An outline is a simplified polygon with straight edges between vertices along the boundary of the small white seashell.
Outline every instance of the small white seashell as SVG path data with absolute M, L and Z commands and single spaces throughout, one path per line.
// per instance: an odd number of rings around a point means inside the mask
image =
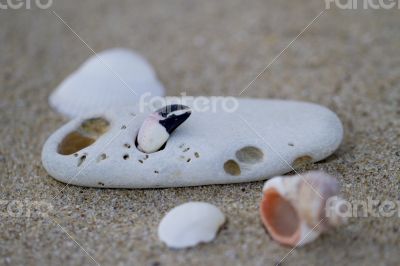
M 138 148 L 142 151 L 146 153 L 150 153 L 158 151 L 166 142 L 174 130 L 180 125 L 190 116 L 191 112 L 189 107 L 183 105 L 173 104 L 164 107 L 149 115 L 144 121 L 139 131 L 137 140 L 138 144 Z
M 71 184 L 94 187 L 137 188 L 174 187 L 234 183 L 262 180 L 291 171 L 304 161 L 316 162 L 325 158 L 334 152 L 340 144 L 343 134 L 341 122 L 333 112 L 319 105 L 301 102 L 273 100 L 247 99 L 237 99 L 237 109 L 228 113 L 220 104 L 215 109 L 201 110 L 196 109 L 196 105 L 189 100 L 182 102 L 191 109 L 190 118 L 180 125 L 168 139 L 163 149 L 145 155 L 136 144 L 139 129 L 143 126 L 143 122 L 157 109 L 149 106 L 149 110 L 141 110 L 139 106 L 131 106 L 125 109 L 112 109 L 96 115 L 87 115 L 74 119 L 55 132 L 45 143 L 42 154 L 43 165 L 50 175 L 59 180 Z
M 50 105 L 57 111 L 64 115 L 72 118 L 87 113 L 102 112 L 114 107 L 122 107 L 136 104 L 144 93 L 149 93 L 152 97 L 157 96 L 163 96 L 165 92 L 162 84 L 158 81 L 155 73 L 153 69 L 146 59 L 130 50 L 120 48 L 116 48 L 101 52 L 91 57 L 78 69 L 64 80 L 55 90 L 49 98 Z
M 158 238 L 172 248 L 185 248 L 194 246 L 200 243 L 204 243 L 212 241 L 216 236 L 219 229 L 225 222 L 225 215 L 215 206 L 205 202 L 188 202 L 173 208 L 167 213 L 161 221 L 158 228 Z
M 345 217 L 341 216 L 339 211 L 343 200 L 337 196 L 339 192 L 339 186 L 337 180 L 333 177 L 321 171 L 311 171 L 300 175 L 282 177 L 282 176 L 272 178 L 265 183 L 263 190 L 263 198 L 260 205 L 260 212 L 263 223 L 274 240 L 284 245 L 295 246 L 301 246 L 314 240 L 323 232 L 332 227 L 340 225 L 346 221 Z

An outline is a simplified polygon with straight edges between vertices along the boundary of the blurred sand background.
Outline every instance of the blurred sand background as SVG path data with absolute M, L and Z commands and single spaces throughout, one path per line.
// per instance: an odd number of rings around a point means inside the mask
M 71 186 L 59 193 L 65 185 L 49 177 L 41 165 L 40 155 L 42 146 L 48 136 L 67 121 L 51 110 L 47 102 L 48 96 L 57 85 L 91 55 L 91 51 L 58 19 L 53 10 L 96 51 L 117 47 L 133 48 L 150 60 L 170 96 L 185 92 L 189 95 L 224 95 L 235 96 L 325 8 L 324 1 L 234 0 L 108 1 L 104 0 L 74 1 L 57 1 L 47 10 L 0 10 L 0 200 L 43 200 L 55 206 L 50 219 L 0 216 L 0 265 L 91 265 L 95 263 L 56 223 L 63 227 L 100 265 L 182 265 L 197 264 L 274 265 L 284 259 L 281 265 L 398 265 L 400 258 L 399 216 L 353 218 L 347 226 L 330 232 L 309 245 L 292 251 L 273 242 L 261 225 L 258 208 L 263 182 L 185 188 L 129 190 L 83 188 Z M 333 156 L 308 168 L 325 170 L 339 178 L 343 196 L 351 200 L 365 200 L 369 197 L 381 200 L 399 200 L 400 164 L 400 10 L 348 10 L 330 9 L 322 14 L 242 96 L 247 97 L 278 98 L 311 101 L 333 109 L 344 122 L 345 141 Z M 157 225 L 164 214 L 173 207 L 190 200 L 207 201 L 220 207 L 229 220 L 214 242 L 191 249 L 176 251 L 167 248 L 157 239 Z M 3 204 L 1 212 L 7 212 Z

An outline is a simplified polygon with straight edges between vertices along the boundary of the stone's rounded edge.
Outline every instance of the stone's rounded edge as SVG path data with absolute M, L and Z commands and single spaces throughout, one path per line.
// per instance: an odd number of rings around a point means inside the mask
M 339 147 L 343 141 L 344 133 L 344 128 L 342 123 L 340 119 L 337 114 L 328 108 L 320 105 L 318 105 L 320 108 L 325 110 L 325 122 L 326 120 L 325 128 L 331 136 L 330 138 L 325 138 L 331 142 L 327 143 L 326 142 L 326 147 L 324 152 L 321 156 L 321 157 L 318 161 L 322 160 L 333 154 Z
M 299 104 L 309 109 L 310 115 L 317 121 L 319 125 L 313 124 L 313 129 L 316 133 L 311 140 L 314 142 L 320 142 L 320 147 L 309 152 L 311 154 L 304 154 L 312 157 L 311 162 L 315 163 L 324 159 L 328 157 L 334 153 L 339 147 L 343 140 L 344 134 L 344 130 L 343 125 L 340 119 L 337 114 L 327 107 L 316 103 L 297 101 L 287 101 L 293 103 Z
M 91 112 L 79 117 L 77 117 L 68 122 L 51 134 L 45 142 L 42 149 L 41 154 L 42 165 L 51 177 L 61 182 L 78 186 L 105 187 L 96 183 L 88 183 L 81 180 L 83 179 L 76 179 L 74 178 L 78 173 L 80 177 L 86 177 L 86 173 L 80 172 L 77 163 L 78 158 L 74 154 L 80 154 L 80 156 L 85 156 L 91 153 L 93 150 L 94 145 L 102 139 L 109 139 L 115 134 L 116 128 L 121 124 L 119 116 L 124 111 L 126 116 L 131 112 L 131 108 L 122 108 L 105 113 L 103 112 Z M 72 154 L 64 155 L 59 153 L 59 145 L 66 136 L 80 127 L 84 121 L 99 117 L 103 118 L 109 122 L 109 130 L 102 135 L 99 139 L 96 139 L 94 143 Z
M 334 127 L 336 128 L 335 132 L 337 132 L 337 136 L 336 134 L 334 139 L 336 144 L 335 147 L 335 151 L 341 143 L 343 139 L 344 131 L 343 125 L 340 119 L 336 113 L 327 107 L 321 105 L 315 104 L 313 104 L 317 106 L 326 113 L 326 120 L 330 122 L 326 124 L 329 127 Z
M 75 129 L 81 123 L 81 119 L 77 118 L 69 122 L 65 125 L 54 132 L 45 142 L 41 152 L 41 158 L 43 166 L 50 175 L 55 179 L 61 182 L 67 182 L 66 175 L 67 175 L 66 170 L 64 166 L 66 162 L 70 160 L 67 156 L 59 154 L 58 149 L 58 145 L 67 134 Z
M 166 244 L 169 248 L 179 249 L 192 247 L 202 243 L 207 243 L 214 240 L 221 226 L 225 223 L 226 219 L 225 216 L 219 208 L 207 202 L 187 202 L 177 206 L 168 211 L 166 215 L 162 219 L 159 224 L 157 234 L 159 239 Z
M 250 104 L 252 101 L 257 102 L 262 102 L 264 101 L 268 104 L 276 104 L 282 107 L 288 108 L 292 106 L 301 110 L 307 110 L 307 111 L 311 117 L 319 122 L 318 128 L 314 128 L 319 131 L 318 137 L 320 137 L 319 141 L 323 141 L 325 145 L 324 149 L 317 151 L 311 151 L 313 158 L 312 162 L 317 162 L 324 159 L 334 153 L 339 147 L 343 140 L 344 134 L 344 128 L 342 123 L 340 119 L 336 113 L 327 107 L 316 103 L 303 101 L 291 100 L 269 99 L 261 99 L 243 98 L 241 99 L 246 105 L 246 103 Z M 313 124 L 312 126 L 314 127 L 317 125 Z M 326 136 L 331 136 L 327 139 Z M 329 142 L 324 141 L 329 139 Z

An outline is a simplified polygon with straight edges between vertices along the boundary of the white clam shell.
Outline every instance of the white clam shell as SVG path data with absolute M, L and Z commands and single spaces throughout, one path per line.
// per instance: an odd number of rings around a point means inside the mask
M 172 248 L 185 248 L 194 246 L 200 243 L 210 242 L 215 238 L 219 228 L 225 221 L 225 215 L 215 206 L 205 202 L 189 202 L 178 206 L 169 211 L 160 222 L 158 229 L 158 233 L 159 239 L 165 243 L 168 246 Z
M 45 143 L 42 153 L 42 162 L 49 174 L 60 181 L 76 185 L 96 187 L 136 188 L 174 187 L 246 182 L 260 180 L 289 172 L 299 159 L 306 158 L 314 162 L 324 159 L 335 151 L 341 142 L 343 134 L 341 122 L 333 112 L 319 105 L 301 102 L 274 100 L 238 99 L 238 108 L 233 112 L 226 113 L 223 109 L 199 111 L 189 102 L 184 103 L 192 109 L 192 114 L 169 138 L 164 149 L 147 155 L 136 148 L 135 141 L 138 131 L 144 120 L 154 109 L 141 112 L 139 106 L 121 110 L 111 110 L 96 116 L 87 116 L 74 119 L 55 132 Z M 60 154 L 59 149 L 60 145 L 67 135 L 76 130 L 86 118 L 103 117 L 110 122 L 108 131 L 99 137 L 95 142 L 72 153 Z
M 112 108 L 136 104 L 144 93 L 150 93 L 151 96 L 163 96 L 165 91 L 162 84 L 158 81 L 155 73 L 153 69 L 146 59 L 134 52 L 126 49 L 118 48 L 106 50 L 91 57 L 61 83 L 49 97 L 49 103 L 55 110 L 68 117 L 75 117 L 90 112 L 102 112 Z

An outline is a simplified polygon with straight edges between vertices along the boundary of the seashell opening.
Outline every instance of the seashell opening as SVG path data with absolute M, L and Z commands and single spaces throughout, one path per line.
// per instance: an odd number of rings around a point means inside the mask
M 262 221 L 273 239 L 284 245 L 294 246 L 309 243 L 315 240 L 319 235 L 332 227 L 337 226 L 347 221 L 341 217 L 338 210 L 343 202 L 343 200 L 337 196 L 339 193 L 339 185 L 337 179 L 321 171 L 309 171 L 301 175 L 297 175 L 285 177 L 279 176 L 267 181 L 264 186 L 263 191 L 263 196 L 260 207 L 260 213 Z
M 297 242 L 300 237 L 300 219 L 298 214 L 296 210 L 291 203 L 282 197 L 277 190 L 273 189 L 269 189 L 264 192 L 264 196 L 260 208 L 261 217 L 264 224 L 267 228 L 273 238 L 279 242 L 286 245 L 291 245 Z
M 264 154 L 259 148 L 252 146 L 246 146 L 237 151 L 236 154 L 235 153 L 237 159 L 241 162 L 251 164 L 255 164 L 260 162 L 263 160 Z
M 93 118 L 83 121 L 79 128 L 72 132 L 71 132 L 65 136 L 58 146 L 58 153 L 64 155 L 69 155 L 77 152 L 91 145 L 102 135 L 108 131 L 110 123 L 104 118 L 99 117 L 97 118 Z

